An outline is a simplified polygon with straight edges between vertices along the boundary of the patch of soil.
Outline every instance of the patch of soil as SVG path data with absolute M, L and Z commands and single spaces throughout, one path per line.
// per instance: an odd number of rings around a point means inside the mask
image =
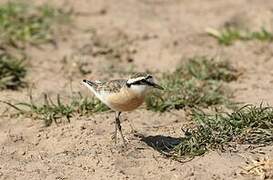
M 120 77 L 123 71 L 143 71 L 147 70 L 161 72 L 172 71 L 183 59 L 199 55 L 217 56 L 228 59 L 243 72 L 242 77 L 229 85 L 234 91 L 235 101 L 259 104 L 263 102 L 273 105 L 272 85 L 273 81 L 273 49 L 270 43 L 252 41 L 246 42 L 236 42 L 231 46 L 220 46 L 217 41 L 204 33 L 207 27 L 219 28 L 228 23 L 236 23 L 243 21 L 246 27 L 256 30 L 261 24 L 270 28 L 271 24 L 273 3 L 269 3 L 265 0 L 240 0 L 236 1 L 218 0 L 174 0 L 170 1 L 162 0 L 138 0 L 118 1 L 86 0 L 46 1 L 38 0 L 38 4 L 45 2 L 59 6 L 71 6 L 76 14 L 73 24 L 66 30 L 62 30 L 60 37 L 56 39 L 57 47 L 47 44 L 40 47 L 28 47 L 26 51 L 30 55 L 28 74 L 26 80 L 32 85 L 32 92 L 35 100 L 40 101 L 43 91 L 53 96 L 59 93 L 66 97 L 74 91 L 79 91 L 86 95 L 91 95 L 80 83 L 83 78 L 98 79 L 127 78 L 127 74 Z M 0 121 L 0 179 L 168 179 L 255 179 L 255 176 L 245 176 L 240 173 L 241 167 L 245 165 L 245 156 L 257 155 L 262 156 L 272 156 L 272 147 L 265 147 L 251 151 L 243 148 L 236 153 L 232 152 L 210 152 L 189 162 L 182 163 L 166 158 L 155 150 L 155 146 L 159 146 L 162 141 L 174 142 L 181 134 L 181 127 L 188 121 L 183 111 L 177 111 L 161 114 L 150 112 L 142 108 L 133 112 L 123 114 L 122 126 L 126 137 L 130 142 L 128 147 L 124 149 L 120 143 L 116 149 L 111 137 L 114 130 L 114 114 L 110 112 L 97 114 L 87 117 L 72 118 L 70 123 L 55 125 L 45 128 L 42 121 L 30 119 L 23 117 L 10 117 L 6 111 L 6 106 L 1 104 L 0 112 L 5 112 Z M 28 89 L 22 89 L 18 91 L 0 91 L 0 99 L 15 102 L 28 100 Z M 140 136 L 135 133 L 132 129 L 136 130 Z M 259 16 L 256 16 L 258 8 Z

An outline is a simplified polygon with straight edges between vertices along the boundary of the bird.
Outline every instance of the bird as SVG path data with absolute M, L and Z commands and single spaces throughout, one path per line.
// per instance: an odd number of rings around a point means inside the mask
M 122 129 L 120 121 L 120 116 L 122 112 L 131 111 L 135 110 L 137 108 L 144 102 L 145 96 L 149 90 L 154 88 L 164 90 L 163 86 L 156 84 L 153 76 L 147 73 L 134 73 L 127 79 L 118 79 L 106 81 L 98 81 L 100 80 L 93 81 L 84 79 L 82 82 L 99 100 L 115 112 L 115 130 L 114 134 L 115 144 L 117 144 L 117 131 L 119 131 L 121 137 L 123 142 L 124 146 L 126 146 L 126 142 L 122 132 Z

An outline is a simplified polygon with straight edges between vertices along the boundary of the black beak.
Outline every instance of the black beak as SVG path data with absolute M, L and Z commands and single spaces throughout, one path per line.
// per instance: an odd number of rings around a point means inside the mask
M 165 89 L 161 86 L 155 83 L 151 83 L 151 86 L 158 89 L 163 90 Z

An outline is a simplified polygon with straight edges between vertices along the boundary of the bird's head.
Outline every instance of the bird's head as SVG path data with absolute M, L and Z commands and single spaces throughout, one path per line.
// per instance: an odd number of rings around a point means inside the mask
M 162 90 L 164 88 L 154 82 L 154 79 L 152 75 L 145 73 L 137 73 L 132 75 L 131 75 L 129 79 L 128 79 L 126 83 L 127 87 L 138 93 L 144 93 L 148 90 L 152 88 L 156 88 Z

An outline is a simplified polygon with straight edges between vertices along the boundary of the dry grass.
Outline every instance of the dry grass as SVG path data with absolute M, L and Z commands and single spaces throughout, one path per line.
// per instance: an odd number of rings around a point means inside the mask
M 244 175 L 258 176 L 261 180 L 270 179 L 272 179 L 273 177 L 273 159 L 268 157 L 262 157 L 260 158 L 254 158 L 256 159 L 251 158 L 247 158 L 247 165 L 243 167 L 242 168 L 241 174 Z

